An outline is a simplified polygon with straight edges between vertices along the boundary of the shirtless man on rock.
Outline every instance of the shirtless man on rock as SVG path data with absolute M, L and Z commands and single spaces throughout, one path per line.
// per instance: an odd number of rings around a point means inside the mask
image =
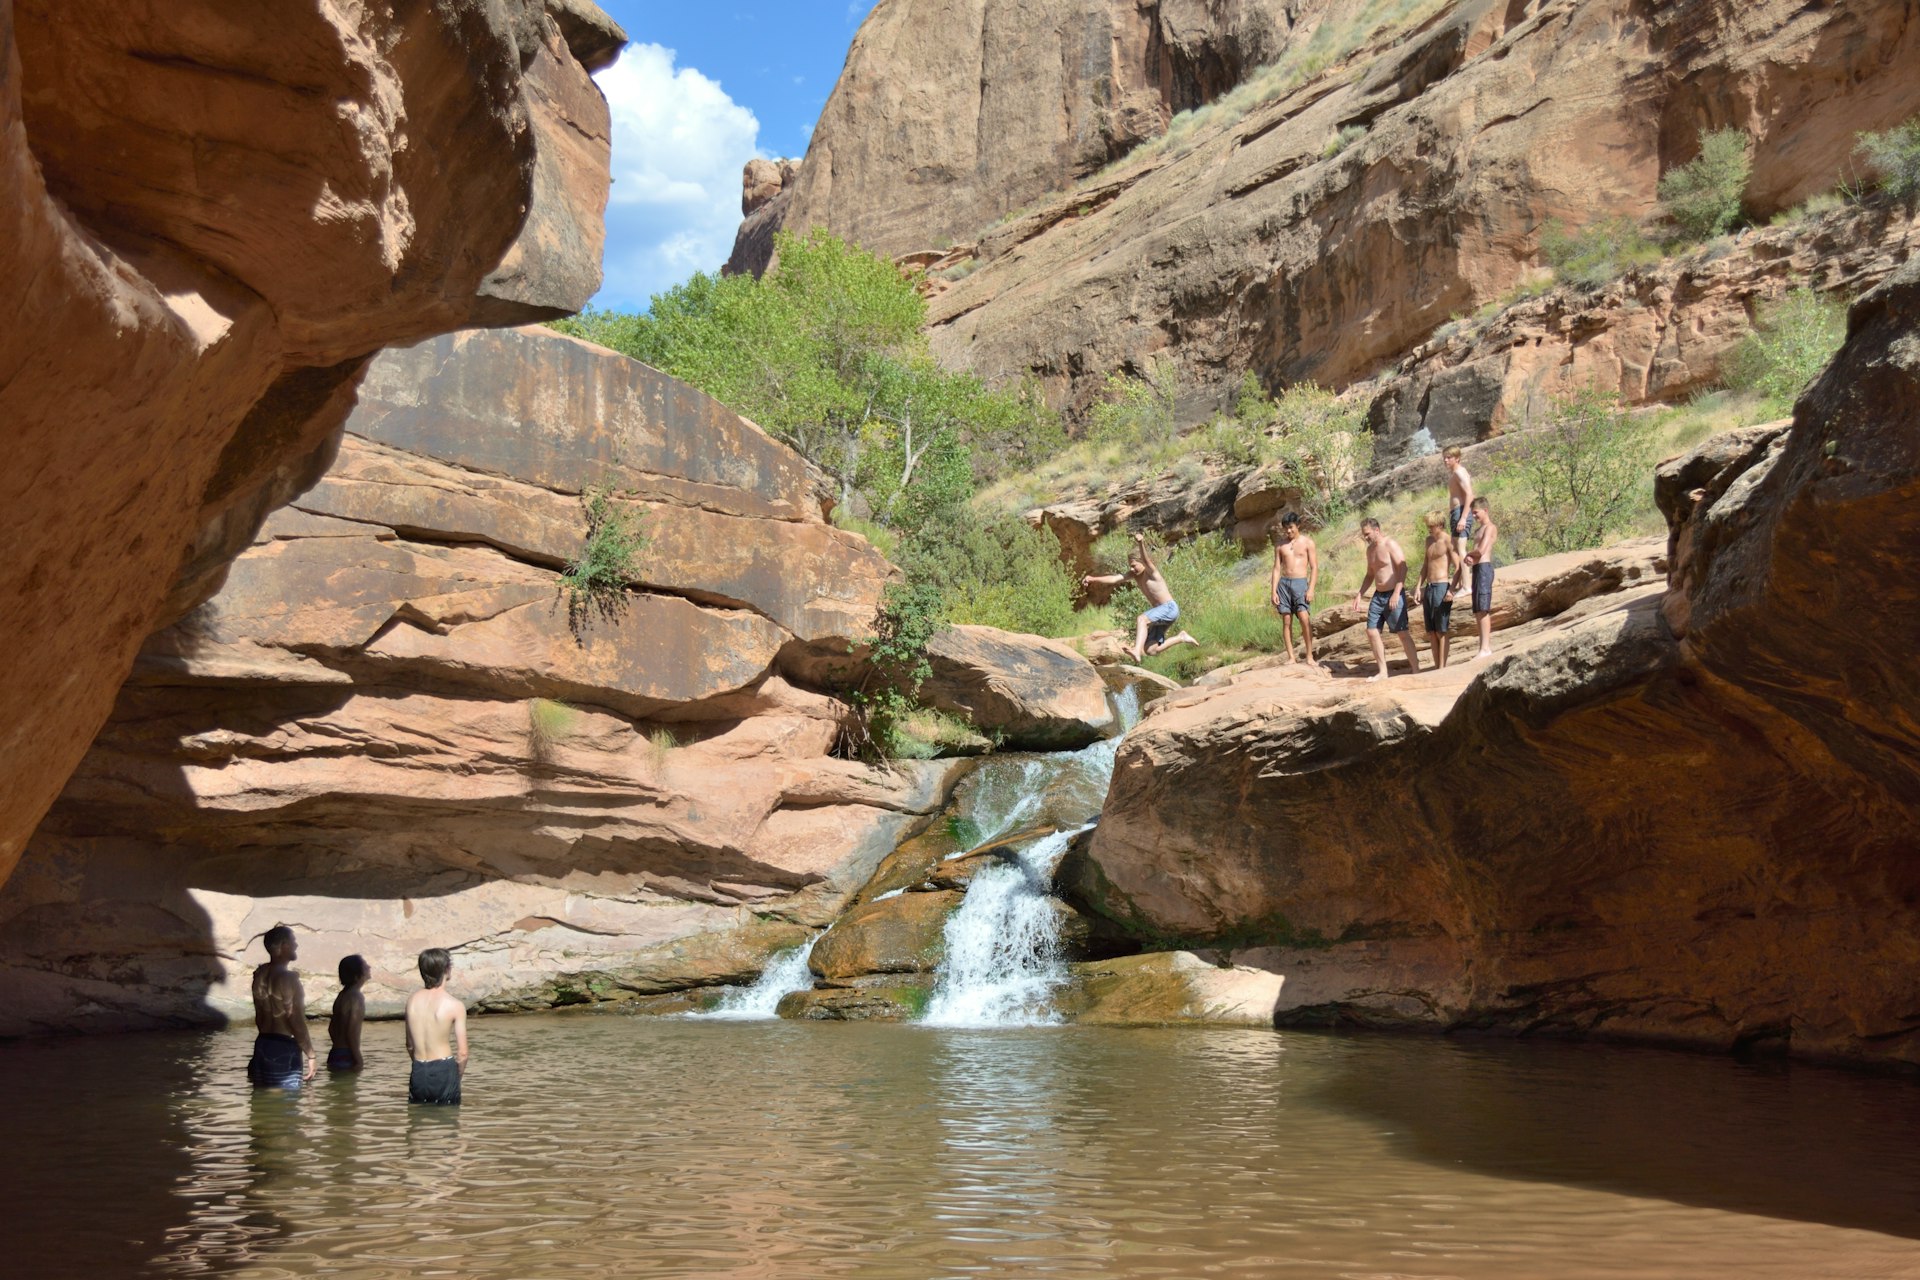
M 1385 679 L 1389 673 L 1381 632 L 1382 628 L 1398 635 L 1412 673 L 1417 674 L 1420 669 L 1417 650 L 1412 640 L 1406 587 L 1407 563 L 1404 553 L 1396 540 L 1386 535 L 1377 519 L 1369 517 L 1362 521 L 1361 536 L 1366 545 L 1366 575 L 1353 600 L 1357 608 L 1371 584 L 1373 595 L 1368 608 L 1367 635 L 1378 670 L 1368 681 Z

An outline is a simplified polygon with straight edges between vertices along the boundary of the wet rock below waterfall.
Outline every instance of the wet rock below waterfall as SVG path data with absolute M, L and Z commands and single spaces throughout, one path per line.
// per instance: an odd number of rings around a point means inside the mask
M 1217 966 L 1188 951 L 1146 953 L 1073 965 L 1071 982 L 1055 996 L 1055 1010 L 1070 1022 L 1104 1025 L 1155 1026 L 1191 1024 L 1271 1027 L 1284 979 L 1278 974 L 1245 966 Z
M 932 988 L 932 977 L 918 975 L 868 979 L 849 986 L 824 987 L 790 993 L 779 1002 L 777 1013 L 783 1019 L 823 1021 L 912 1021 L 925 1011 Z
M 909 893 L 870 902 L 848 913 L 815 945 L 809 961 L 813 974 L 829 980 L 845 980 L 873 974 L 933 971 L 943 953 L 943 931 L 947 917 L 959 906 L 963 894 L 953 891 Z

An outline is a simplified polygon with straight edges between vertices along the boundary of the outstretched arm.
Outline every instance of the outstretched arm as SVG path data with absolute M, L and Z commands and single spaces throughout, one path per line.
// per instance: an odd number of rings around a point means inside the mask
M 1147 551 L 1144 534 L 1136 534 L 1133 539 L 1137 553 L 1141 561 L 1145 566 L 1149 575 L 1157 573 L 1157 567 Z
M 1121 574 L 1099 575 L 1083 575 L 1081 581 L 1083 585 L 1116 585 L 1126 580 L 1127 575 Z

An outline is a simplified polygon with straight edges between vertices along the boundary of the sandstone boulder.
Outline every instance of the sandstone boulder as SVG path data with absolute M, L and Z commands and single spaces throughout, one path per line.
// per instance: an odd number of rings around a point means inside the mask
M 943 929 L 948 916 L 958 907 L 963 894 L 952 891 L 905 893 L 872 901 L 845 914 L 818 941 L 809 956 L 809 966 L 817 976 L 834 982 L 873 974 L 932 972 L 944 953 Z
M 532 0 L 459 0 L 405 8 L 273 0 L 242 6 L 195 0 L 132 8 L 88 0 L 0 2 L 0 237 L 0 410 L 13 450 L 1 486 L 8 552 L 0 577 L 12 655 L 0 702 L 11 735 L 0 753 L 0 878 L 10 872 L 29 835 L 102 723 L 143 639 L 209 595 L 266 513 L 318 476 L 372 351 L 466 325 L 532 322 L 581 307 L 597 287 L 608 164 L 608 110 L 587 72 L 610 58 L 624 37 L 586 0 L 563 6 L 578 20 L 560 25 Z
M 1208 962 L 1186 951 L 1147 953 L 1074 965 L 1070 984 L 1054 998 L 1054 1008 L 1071 1022 L 1095 1025 L 1136 1026 L 1193 1025 L 1271 1027 L 1285 978 L 1250 966 L 1222 966 Z
M 777 1009 L 778 1016 L 788 1019 L 816 1021 L 874 1021 L 897 1022 L 911 1021 L 924 1012 L 931 992 L 931 978 L 906 975 L 889 975 L 862 980 L 846 985 L 793 992 L 782 998 Z
M 978 729 L 999 735 L 1006 746 L 1035 749 L 1076 748 L 1096 741 L 1108 732 L 1113 721 L 1104 683 L 1090 662 L 1064 643 L 972 624 L 948 627 L 936 634 L 927 649 L 932 673 L 920 691 L 927 705 L 964 716 Z

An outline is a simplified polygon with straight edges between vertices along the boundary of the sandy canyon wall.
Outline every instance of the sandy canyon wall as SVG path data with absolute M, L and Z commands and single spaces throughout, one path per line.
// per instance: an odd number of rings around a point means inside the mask
M 521 323 L 577 309 L 597 288 L 608 171 L 608 112 L 588 72 L 613 60 L 625 35 L 585 0 L 480 0 L 341 6 L 305 0 L 180 0 L 133 7 L 90 0 L 0 0 L 0 377 L 0 418 L 10 433 L 0 499 L 6 522 L 0 593 L 8 618 L 9 658 L 0 698 L 0 879 L 12 869 L 29 835 L 102 724 L 144 638 L 210 595 L 265 513 L 317 476 L 371 352 L 463 326 Z
M 633 361 L 542 329 L 460 332 L 375 357 L 328 473 L 268 519 L 217 595 L 147 642 L 108 723 L 0 894 L 0 1034 L 195 1021 L 250 1013 L 246 979 L 262 929 L 283 921 L 298 928 L 310 992 L 323 1008 L 338 957 L 357 951 L 373 962 L 372 1008 L 391 1010 L 412 984 L 413 955 L 427 944 L 459 947 L 462 991 L 488 1008 L 551 1004 L 753 976 L 767 953 L 826 923 L 892 847 L 939 808 L 967 763 L 941 760 L 879 771 L 827 757 L 838 730 L 837 705 L 780 674 L 863 633 L 893 569 L 864 540 L 826 524 L 805 461 L 713 401 Z M 648 540 L 625 612 L 574 637 L 556 573 L 582 546 L 582 489 L 606 485 L 640 516 Z
M 1280 1020 L 1493 1028 L 1763 1048 L 1849 1062 L 1920 1063 L 1920 1019 L 1910 978 L 1920 964 L 1919 681 L 1899 618 L 1911 588 L 1889 551 L 1920 536 L 1920 268 L 1911 265 L 1853 306 L 1847 347 L 1800 403 L 1793 424 L 1721 436 L 1661 469 L 1658 492 L 1671 524 L 1672 582 L 1594 601 L 1488 667 L 1455 701 L 1402 678 L 1374 687 L 1297 680 L 1271 669 L 1161 700 L 1122 748 L 1106 813 L 1071 878 L 1081 901 L 1157 943 L 1212 940 L 1238 961 L 1285 973 Z
M 1113 369 L 1143 370 L 1160 353 L 1174 358 L 1199 413 L 1252 369 L 1271 387 L 1306 378 L 1342 386 L 1400 358 L 1450 317 L 1500 296 L 1537 268 L 1545 223 L 1653 213 L 1659 175 L 1694 156 L 1700 130 L 1737 126 L 1755 139 L 1749 212 L 1762 218 L 1836 185 L 1859 130 L 1884 129 L 1920 111 L 1920 8 L 1908 0 L 1808 1 L 1466 0 L 1415 7 L 1410 25 L 1391 26 L 1392 3 L 1113 5 L 1084 0 L 968 5 L 957 55 L 947 25 L 917 22 L 919 0 L 885 0 L 866 22 L 806 159 L 780 193 L 747 220 L 734 266 L 748 267 L 773 226 L 824 225 L 887 253 L 927 250 L 944 285 L 931 302 L 935 351 L 992 379 L 1036 373 L 1060 406 L 1083 409 Z M 1196 101 L 1216 106 L 1183 122 L 1180 141 L 1123 152 Z

